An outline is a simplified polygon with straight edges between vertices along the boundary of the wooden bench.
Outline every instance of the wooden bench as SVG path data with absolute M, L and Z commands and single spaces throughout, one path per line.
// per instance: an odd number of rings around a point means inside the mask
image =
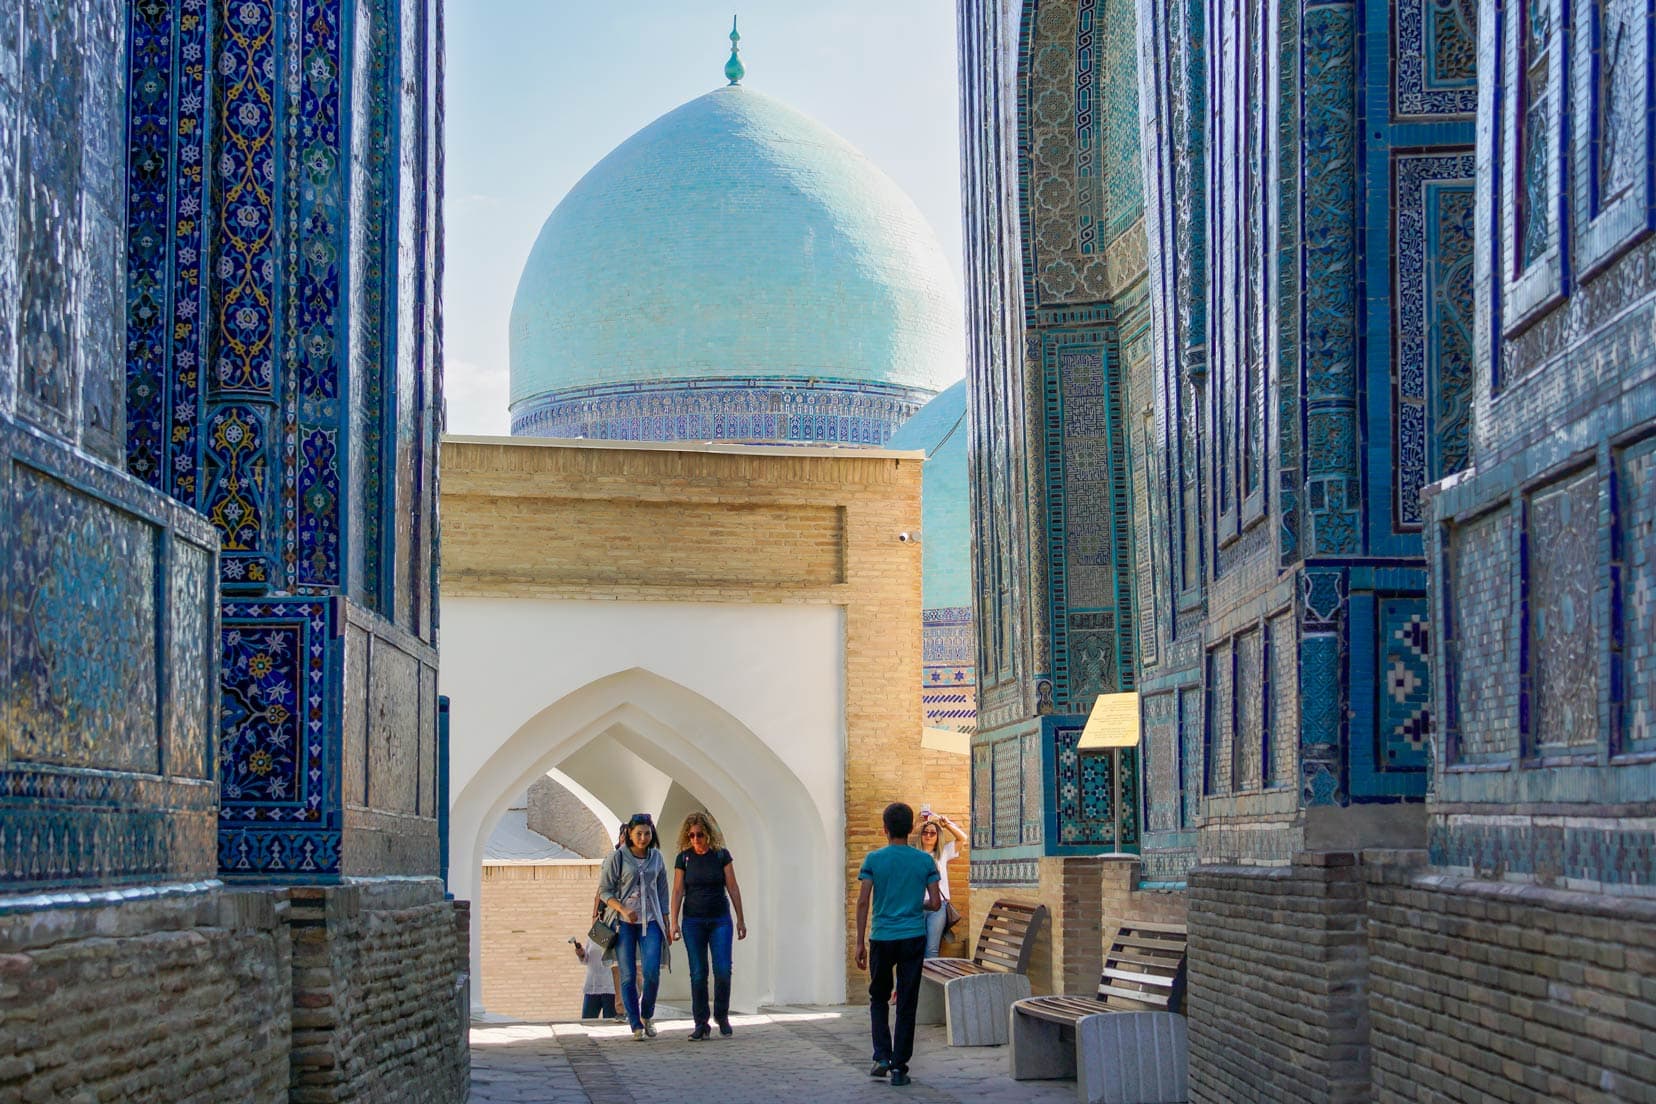
M 1077 1076 L 1080 1100 L 1094 1102 L 1114 1099 L 1109 1088 L 1125 1077 L 1134 1082 L 1129 1099 L 1146 1101 L 1181 1101 L 1186 1098 L 1184 1005 L 1187 930 L 1181 925 L 1126 922 L 1119 927 L 1106 956 L 1095 996 L 1051 996 L 1018 1000 L 1011 1008 L 1010 1025 L 1012 1077 L 1020 1080 Z M 1128 1014 L 1134 1019 L 1114 1020 Z
M 1005 1045 L 1009 1038 L 1008 1009 L 1032 991 L 1026 973 L 1038 932 L 1047 915 L 1046 907 L 1039 904 L 1004 899 L 996 901 L 987 913 L 972 959 L 936 958 L 927 960 L 923 967 L 916 1023 L 946 1023 L 949 1046 Z

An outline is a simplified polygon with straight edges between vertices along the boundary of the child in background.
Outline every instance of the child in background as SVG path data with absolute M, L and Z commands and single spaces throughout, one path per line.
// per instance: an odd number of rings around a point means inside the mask
M 913 1052 L 914 1022 L 926 942 L 925 912 L 941 908 L 938 868 L 932 857 L 907 843 L 914 826 L 914 810 L 904 803 L 893 803 L 884 810 L 882 821 L 889 844 L 866 855 L 859 873 L 860 888 L 856 909 L 856 966 L 870 971 L 870 1009 L 874 1064 L 870 1076 L 889 1077 L 891 1086 L 909 1085 L 908 1064 Z M 895 1037 L 890 1026 L 888 1004 L 895 984 L 896 997 Z M 870 939 L 869 922 L 871 897 L 873 905 L 873 925 Z

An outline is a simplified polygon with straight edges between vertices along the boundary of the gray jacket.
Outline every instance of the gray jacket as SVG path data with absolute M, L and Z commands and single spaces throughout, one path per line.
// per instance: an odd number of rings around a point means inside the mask
M 619 921 L 619 914 L 606 903 L 611 900 L 625 901 L 632 892 L 640 874 L 635 862 L 629 862 L 626 848 L 616 848 L 602 863 L 598 891 L 600 898 L 606 902 L 605 923 L 613 926 Z M 651 918 L 657 922 L 665 933 L 669 928 L 669 901 L 667 867 L 659 849 L 652 848 L 643 862 L 644 895 L 653 893 L 655 899 L 648 909 Z

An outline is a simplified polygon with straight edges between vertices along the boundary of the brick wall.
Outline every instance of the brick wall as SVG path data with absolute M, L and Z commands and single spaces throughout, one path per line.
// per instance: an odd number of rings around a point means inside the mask
M 1143 864 L 1136 860 L 1100 860 L 1103 864 L 1101 879 L 1101 908 L 1105 938 L 1111 937 L 1121 921 L 1131 921 L 1170 924 L 1183 924 L 1187 922 L 1187 903 L 1185 893 L 1174 890 L 1142 890 L 1137 887 L 1142 878 Z
M 482 936 L 481 950 L 483 1006 L 490 1011 L 536 1020 L 565 1020 L 579 1017 L 585 969 L 567 942 L 571 935 L 583 939 L 591 923 L 591 905 L 598 884 L 598 862 L 536 865 L 484 866 L 480 901 Z
M 1193 1103 L 1332 1104 L 1369 1100 L 1367 973 L 1362 875 L 1355 853 L 1299 853 L 1291 867 L 1200 866 L 1190 871 L 1188 895 L 1189 953 L 1187 1012 L 1190 1040 L 1190 1090 Z
M 1544 1102 L 1560 1100 L 1602 1102 L 1656 1099 L 1656 902 L 1434 875 L 1399 866 L 1367 866 L 1374 1101 L 1443 1104 L 1452 1101 Z
M 224 1101 L 275 1102 L 289 1099 L 290 934 L 282 919 L 287 907 L 276 893 L 207 890 L 112 904 L 13 911 L 0 915 L 0 1102 L 97 1099 L 164 1104 L 219 1104 Z
M 469 1078 L 465 978 L 467 950 L 453 903 L 444 900 L 441 882 L 433 878 L 290 889 L 293 950 L 292 1104 L 332 1104 L 336 1101 L 437 1104 L 465 1100 Z
M 1095 857 L 1079 858 L 1042 858 L 1039 863 L 1039 886 L 1033 897 L 1049 909 L 1048 920 L 1035 948 L 1029 972 L 1034 993 L 1090 993 L 1096 991 L 1102 963 L 1103 916 L 1102 895 L 1103 862 Z

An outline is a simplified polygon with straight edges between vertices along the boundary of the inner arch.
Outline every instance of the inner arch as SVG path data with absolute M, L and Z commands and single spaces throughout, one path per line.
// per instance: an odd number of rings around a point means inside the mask
M 744 724 L 698 692 L 637 666 L 597 679 L 538 711 L 491 754 L 454 799 L 451 817 L 451 865 L 455 895 L 478 900 L 483 846 L 515 794 L 602 736 L 665 772 L 702 800 L 724 828 L 742 879 L 750 939 L 739 947 L 732 999 L 739 1009 L 766 1003 L 828 1003 L 843 1000 L 845 939 L 837 874 L 843 866 L 843 812 L 820 808 L 802 781 Z M 472 1000 L 481 1008 L 480 912 L 472 913 Z

